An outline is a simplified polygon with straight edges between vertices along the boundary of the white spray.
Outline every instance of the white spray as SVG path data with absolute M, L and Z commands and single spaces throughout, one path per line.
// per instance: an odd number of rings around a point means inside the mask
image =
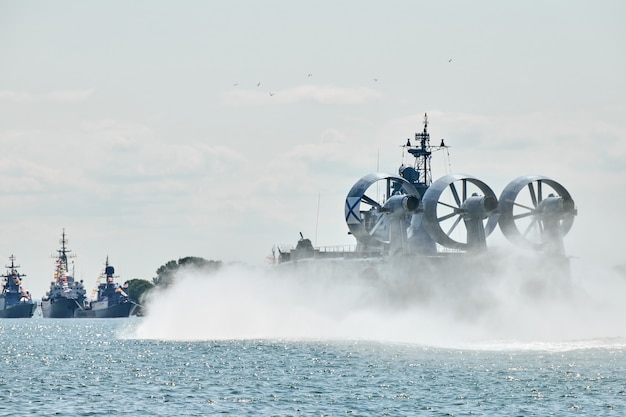
M 284 268 L 231 265 L 211 273 L 194 270 L 181 271 L 175 284 L 166 290 L 157 292 L 147 301 L 148 313 L 138 326 L 133 337 L 167 340 L 264 339 L 307 339 L 378 340 L 444 346 L 490 343 L 496 341 L 535 343 L 625 337 L 626 329 L 622 319 L 626 310 L 622 297 L 626 289 L 626 279 L 611 269 L 601 269 L 574 259 L 572 276 L 567 282 L 553 277 L 529 278 L 513 268 L 503 268 L 500 275 L 476 278 L 460 273 L 453 277 L 439 277 L 409 273 L 382 263 L 370 265 L 360 262 L 303 262 Z M 503 256 L 502 264 L 509 263 Z

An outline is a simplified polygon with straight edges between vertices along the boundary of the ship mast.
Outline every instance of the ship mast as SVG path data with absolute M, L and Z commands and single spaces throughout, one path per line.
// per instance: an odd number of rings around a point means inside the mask
M 413 184 L 422 196 L 432 183 L 431 162 L 432 149 L 430 145 L 430 135 L 428 132 L 428 117 L 425 112 L 423 124 L 423 131 L 415 133 L 415 141 L 413 146 L 410 140 L 404 146 L 407 150 L 415 159 L 413 167 L 405 165 L 401 166 L 400 171 L 401 176 Z
M 428 126 L 428 116 L 425 112 L 423 124 L 424 125 L 423 132 L 415 134 L 416 143 L 419 143 L 420 148 L 416 149 L 409 149 L 409 153 L 415 156 L 416 160 L 415 165 L 416 170 L 420 173 L 420 178 L 427 188 L 430 186 L 432 182 L 431 162 L 430 136 L 427 130 Z
M 58 240 L 61 245 L 61 249 L 57 250 L 58 254 L 58 259 L 62 267 L 66 273 L 70 274 L 68 259 L 70 257 L 75 257 L 75 255 L 68 255 L 72 251 L 67 248 L 68 240 L 66 239 L 65 230 L 63 229 L 62 235 L 62 239 Z M 72 276 L 74 271 L 70 271 Z
M 11 265 L 4 266 L 10 270 L 9 274 L 17 274 L 17 268 L 21 267 L 19 265 L 15 265 L 15 259 L 16 259 L 14 255 L 11 255 L 9 258 L 11 262 Z M 23 276 L 27 276 L 25 275 L 20 275 Z

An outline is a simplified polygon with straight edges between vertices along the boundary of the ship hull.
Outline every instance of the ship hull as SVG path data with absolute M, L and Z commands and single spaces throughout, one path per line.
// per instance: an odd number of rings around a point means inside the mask
M 76 311 L 76 317 L 83 318 L 120 318 L 129 317 L 135 309 L 135 304 L 128 302 L 118 304 L 110 306 L 102 305 L 107 303 L 106 302 L 96 303 L 92 303 L 92 308 L 90 309 Z
M 129 317 L 136 306 L 130 302 L 125 302 L 127 303 L 122 303 L 111 306 L 100 308 L 96 305 L 93 309 L 96 318 L 106 318 Z
M 36 310 L 37 304 L 33 303 L 21 303 L 6 307 L 0 311 L 0 318 L 31 318 Z
M 43 300 L 41 304 L 42 310 L 42 314 L 44 318 L 72 318 L 76 317 L 76 312 L 81 310 L 77 300 L 68 298 L 60 298 L 62 299 Z

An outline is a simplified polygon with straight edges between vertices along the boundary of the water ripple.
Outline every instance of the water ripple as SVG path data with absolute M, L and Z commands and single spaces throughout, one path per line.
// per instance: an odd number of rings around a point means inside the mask
M 4 367 L 0 375 L 0 415 L 117 416 L 225 415 L 250 416 L 424 415 L 440 416 L 485 415 L 623 415 L 626 411 L 626 358 L 621 347 L 582 347 L 564 350 L 511 348 L 495 349 L 439 349 L 421 346 L 370 342 L 254 340 L 182 342 L 119 338 L 120 327 L 131 326 L 140 319 L 110 320 L 67 320 L 33 319 L 0 322 L 0 360 Z

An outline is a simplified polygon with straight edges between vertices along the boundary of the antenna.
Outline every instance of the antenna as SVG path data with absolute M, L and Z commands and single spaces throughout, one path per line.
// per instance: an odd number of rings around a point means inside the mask
M 322 193 L 318 192 L 318 197 L 317 212 L 316 217 L 315 236 L 315 245 L 317 245 L 318 226 L 319 222 L 320 201 L 321 197 L 321 194 Z
M 415 133 L 415 143 L 411 146 L 407 146 L 407 150 L 415 159 L 414 165 L 415 173 L 415 178 L 412 182 L 418 189 L 422 195 L 431 184 L 432 180 L 431 166 L 430 161 L 431 161 L 432 149 L 430 145 L 430 135 L 428 132 L 428 118 L 427 113 L 424 113 L 424 118 L 423 123 L 424 127 L 422 132 Z M 407 145 L 411 142 L 407 141 Z

